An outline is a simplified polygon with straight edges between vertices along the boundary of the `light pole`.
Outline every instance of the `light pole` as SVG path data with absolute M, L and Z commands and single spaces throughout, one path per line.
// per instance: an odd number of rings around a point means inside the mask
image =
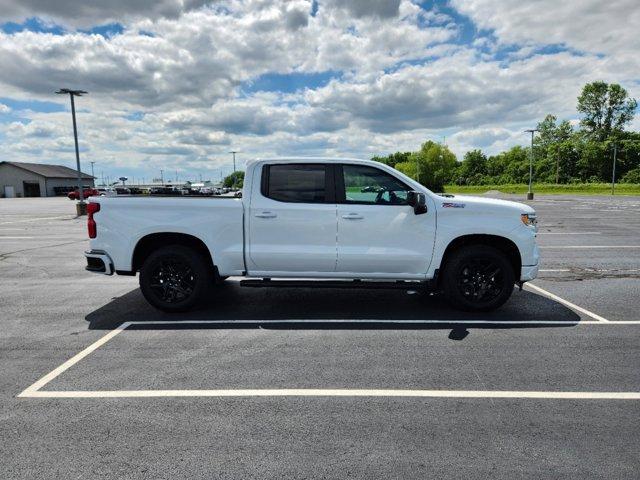
M 229 154 L 230 152 L 233 156 L 233 174 L 235 174 L 236 170 L 236 153 L 240 153 L 237 151 L 230 151 Z M 236 185 L 236 177 L 237 176 L 233 175 L 233 183 L 231 188 L 234 189 L 235 189 Z
M 57 94 L 67 94 L 70 96 L 72 116 L 74 135 L 78 182 L 79 196 L 79 202 L 77 205 L 77 215 L 86 215 L 86 205 L 84 201 L 82 177 L 80 166 L 79 152 L 76 120 L 74 96 L 79 97 L 89 92 L 81 90 L 74 90 L 63 88 L 55 92 Z
M 163 171 L 164 170 L 160 169 L 161 177 L 161 183 L 164 187 Z
M 615 181 L 616 162 L 617 152 L 617 145 L 618 144 L 614 143 L 613 161 L 612 180 L 612 185 L 611 194 L 614 195 Z
M 91 167 L 92 177 L 94 177 L 95 179 L 94 170 L 94 165 L 96 162 L 94 161 L 89 162 L 91 163 Z
M 230 152 L 233 156 L 233 171 L 235 174 L 236 168 L 236 153 L 240 153 L 237 151 L 230 151 L 229 154 Z
M 524 131 L 531 134 L 531 147 L 529 171 L 529 184 L 527 196 L 527 200 L 533 200 L 534 196 L 532 189 L 532 175 L 533 153 L 533 147 L 534 133 L 540 131 L 537 129 L 529 129 Z

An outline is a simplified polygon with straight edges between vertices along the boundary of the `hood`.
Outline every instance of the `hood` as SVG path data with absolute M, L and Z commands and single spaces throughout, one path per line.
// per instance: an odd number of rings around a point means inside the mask
M 499 210 L 516 212 L 520 214 L 525 213 L 535 213 L 535 210 L 530 206 L 523 203 L 512 201 L 483 197 L 459 195 L 453 195 L 451 196 L 436 196 L 435 201 L 439 204 L 438 207 L 443 208 L 447 204 L 452 204 L 457 205 L 464 204 L 463 208 L 477 210 Z

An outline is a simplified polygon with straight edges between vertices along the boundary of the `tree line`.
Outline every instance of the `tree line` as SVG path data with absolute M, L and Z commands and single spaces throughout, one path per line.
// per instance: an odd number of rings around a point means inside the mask
M 614 151 L 616 156 L 616 181 L 640 184 L 640 132 L 628 131 L 624 128 L 633 120 L 637 103 L 621 85 L 598 81 L 585 85 L 577 101 L 577 110 L 581 117 L 579 124 L 575 126 L 567 120 L 559 121 L 556 116 L 549 114 L 538 124 L 533 146 L 533 182 L 558 184 L 577 183 L 611 182 L 613 174 L 612 170 Z M 385 156 L 376 156 L 371 159 L 393 167 L 413 178 L 433 191 L 443 191 L 446 184 L 468 185 L 517 184 L 528 183 L 531 147 L 515 146 L 496 155 L 488 156 L 478 149 L 467 152 L 461 162 L 446 145 L 427 140 L 417 152 L 398 152 Z

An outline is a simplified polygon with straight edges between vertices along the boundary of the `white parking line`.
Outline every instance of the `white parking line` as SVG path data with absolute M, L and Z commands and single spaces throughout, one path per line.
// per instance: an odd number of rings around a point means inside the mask
M 266 389 L 201 390 L 87 391 L 41 391 L 40 389 L 71 367 L 132 325 L 182 325 L 187 324 L 238 325 L 256 326 L 267 324 L 333 323 L 338 324 L 378 323 L 383 324 L 418 324 L 469 325 L 525 325 L 548 326 L 564 325 L 569 326 L 592 325 L 640 325 L 640 320 L 611 322 L 605 321 L 581 321 L 576 323 L 563 321 L 515 321 L 463 320 L 391 320 L 367 319 L 349 320 L 345 319 L 305 320 L 286 319 L 286 320 L 193 320 L 177 321 L 140 321 L 126 322 L 114 329 L 18 394 L 19 398 L 100 398 L 196 396 L 224 397 L 235 396 L 345 396 L 426 397 L 477 398 L 529 398 L 552 399 L 640 399 L 640 392 L 562 392 L 522 391 L 488 391 L 442 390 L 362 389 Z
M 561 245 L 556 246 L 539 246 L 540 249 L 640 249 L 640 245 L 581 245 L 573 246 Z
M 527 287 L 532 289 L 574 310 L 589 316 L 601 322 L 610 322 L 603 317 L 581 307 L 558 296 L 540 287 L 529 282 L 525 284 L 525 288 Z
M 0 240 L 5 240 L 24 239 L 32 239 L 37 237 L 29 236 L 0 236 Z
M 69 215 L 65 215 L 63 216 L 44 217 L 24 219 L 20 220 L 16 220 L 5 222 L 0 222 L 0 226 L 1 225 L 20 223 L 26 223 L 30 222 L 46 220 L 67 219 L 72 219 L 77 218 Z
M 19 396 L 28 396 L 38 390 L 75 364 L 120 333 L 129 326 L 132 322 L 125 322 L 99 339 L 88 347 L 77 354 L 49 373 L 23 391 Z
M 624 392 L 552 391 L 514 391 L 434 390 L 380 389 L 225 389 L 223 390 L 134 390 L 112 391 L 39 391 L 26 395 L 21 393 L 19 397 L 44 398 L 123 398 L 140 397 L 144 398 L 157 397 L 381 397 L 456 398 L 497 398 L 520 399 L 562 399 L 585 400 L 640 400 L 640 392 Z
M 601 232 L 542 232 L 538 231 L 536 235 L 599 235 L 603 233 Z

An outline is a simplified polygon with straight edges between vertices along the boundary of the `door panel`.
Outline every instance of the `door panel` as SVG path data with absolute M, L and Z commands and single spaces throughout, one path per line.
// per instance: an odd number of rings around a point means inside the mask
M 358 274 L 406 278 L 406 276 L 420 276 L 426 274 L 431 260 L 435 236 L 435 215 L 433 205 L 429 205 L 429 211 L 421 215 L 415 215 L 413 208 L 406 203 L 406 193 L 411 188 L 388 173 L 374 167 L 358 165 L 344 165 L 344 176 L 337 183 L 338 256 L 337 272 L 352 272 Z
M 336 206 L 333 193 L 333 173 L 330 167 L 320 164 L 278 164 L 261 167 L 266 171 L 263 176 L 255 175 L 248 215 L 248 267 L 250 273 L 261 272 L 331 272 L 335 270 L 337 254 L 336 249 Z

